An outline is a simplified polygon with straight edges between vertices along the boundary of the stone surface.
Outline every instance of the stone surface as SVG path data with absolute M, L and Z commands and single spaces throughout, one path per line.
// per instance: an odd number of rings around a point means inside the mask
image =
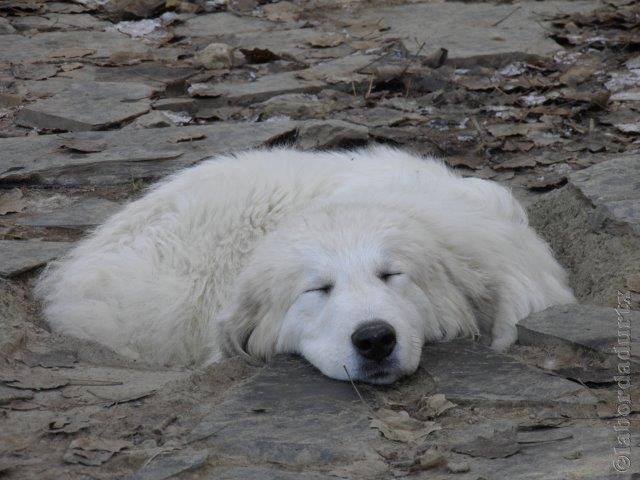
M 395 38 L 399 36 L 405 40 L 405 46 L 413 53 L 417 52 L 422 43 L 431 49 L 438 47 L 447 48 L 449 59 L 463 59 L 472 57 L 487 56 L 519 52 L 548 56 L 561 49 L 559 45 L 548 37 L 547 24 L 541 16 L 561 11 L 565 12 L 586 11 L 593 9 L 597 4 L 593 1 L 560 1 L 552 0 L 543 2 L 520 2 L 515 7 L 510 4 L 490 4 L 483 2 L 474 2 L 467 4 L 462 8 L 455 2 L 432 2 L 393 6 L 364 10 L 357 18 L 359 22 L 375 24 L 380 21 L 391 27 L 385 37 Z
M 497 354 L 489 348 L 470 341 L 459 340 L 440 344 L 429 344 L 424 347 L 421 364 L 428 373 L 435 378 L 438 390 L 453 402 L 532 403 L 550 403 L 559 402 L 592 404 L 596 402 L 596 397 L 585 387 L 561 378 L 550 376 L 541 371 L 524 365 L 520 362 L 505 355 Z
M 104 82 L 73 82 L 63 91 L 49 98 L 39 101 L 20 111 L 18 118 L 19 124 L 50 130 L 62 130 L 75 131 L 98 130 L 132 119 L 145 113 L 150 109 L 150 98 L 155 91 L 145 84 Z M 93 108 L 87 109 L 85 104 L 91 104 Z
M 57 14 L 53 13 L 37 17 L 23 17 L 13 18 L 11 23 L 14 28 L 19 31 L 29 30 L 31 29 L 41 31 L 66 30 L 91 30 L 89 29 L 103 30 L 110 26 L 110 23 L 96 18 L 88 14 Z
M 86 199 L 81 199 L 67 206 L 45 213 L 36 214 L 22 218 L 17 222 L 21 225 L 36 227 L 53 227 L 83 230 L 87 228 L 96 226 L 102 223 L 110 216 L 121 208 L 121 204 L 107 200 L 95 198 L 88 198 Z
M 0 183 L 27 180 L 45 184 L 114 184 L 132 181 L 137 178 L 152 179 L 160 177 L 208 157 L 225 152 L 262 146 L 293 132 L 297 125 L 292 122 L 266 122 L 262 123 L 232 123 L 124 131 L 98 132 L 81 132 L 63 135 L 46 135 L 33 138 L 18 138 L 0 139 L 0 147 L 6 154 L 2 161 L 0 171 Z M 69 138 L 88 140 L 103 140 L 107 147 L 101 152 L 72 154 L 59 148 Z M 41 156 L 43 151 L 51 152 L 44 162 Z
M 630 357 L 633 362 L 640 363 L 640 312 L 627 310 L 625 304 L 618 309 L 586 305 L 573 304 L 552 307 L 523 319 L 518 325 L 519 343 L 524 345 L 543 346 L 556 346 L 590 350 L 597 352 L 605 356 L 615 356 L 614 346 L 622 351 L 626 347 L 630 352 Z
M 265 369 L 234 393 L 233 397 L 203 419 L 190 434 L 191 441 L 206 439 L 206 444 L 220 454 L 242 456 L 255 465 L 274 464 L 296 468 L 326 465 L 330 463 L 348 463 L 364 459 L 367 452 L 372 453 L 367 443 L 379 435 L 370 428 L 366 409 L 358 400 L 357 394 L 349 383 L 337 381 L 324 377 L 314 368 L 305 362 L 290 357 L 278 357 L 271 366 Z M 252 432 L 249 437 L 245 432 Z
M 323 117 L 330 112 L 339 109 L 339 104 L 330 100 L 320 100 L 317 95 L 303 94 L 284 94 L 270 98 L 257 106 L 267 117 L 282 115 L 293 118 L 312 118 Z
M 608 222 L 626 225 L 636 234 L 640 236 L 640 154 L 630 154 L 602 162 L 582 170 L 570 174 L 570 182 L 602 212 Z
M 367 127 L 340 120 L 317 120 L 305 122 L 299 127 L 297 140 L 296 144 L 303 149 L 318 149 L 341 148 L 357 145 L 361 145 L 367 142 L 369 138 L 369 132 Z
M 248 16 L 238 16 L 231 13 L 222 12 L 220 13 L 194 16 L 175 28 L 174 32 L 178 35 L 193 37 L 210 37 L 215 38 L 238 33 L 239 32 L 245 33 L 261 31 L 272 28 L 273 24 Z
M 367 55 L 352 55 L 347 57 L 322 63 L 304 70 L 277 73 L 263 76 L 250 82 L 203 84 L 193 85 L 190 90 L 191 95 L 219 98 L 222 103 L 233 103 L 245 105 L 263 101 L 273 96 L 297 93 L 316 93 L 331 84 L 334 88 L 340 86 L 351 90 L 356 83 L 360 85 L 367 77 L 356 72 L 371 62 L 374 57 Z
M 189 91 L 192 96 L 220 98 L 220 104 L 232 103 L 244 105 L 262 101 L 274 96 L 291 93 L 312 93 L 320 91 L 326 84 L 320 81 L 313 81 L 297 78 L 296 72 L 285 72 L 262 76 L 254 82 L 232 83 L 200 84 L 193 84 Z
M 53 52 L 70 48 L 77 48 L 79 45 L 94 52 L 89 55 L 94 58 L 105 58 L 117 52 L 126 51 L 132 53 L 147 53 L 151 47 L 140 40 L 133 39 L 125 35 L 115 32 L 87 31 L 71 31 L 67 32 L 57 31 L 39 33 L 29 37 L 16 34 L 3 36 L 3 47 L 0 51 L 0 61 L 18 61 L 42 59 L 48 59 Z
M 49 261 L 62 255 L 70 248 L 72 244 L 67 242 L 47 242 L 39 240 L 0 240 L 0 276 L 9 277 L 23 273 L 43 265 Z

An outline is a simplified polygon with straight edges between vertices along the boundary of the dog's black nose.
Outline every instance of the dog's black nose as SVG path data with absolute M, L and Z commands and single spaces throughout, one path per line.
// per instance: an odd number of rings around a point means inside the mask
M 368 359 L 379 361 L 389 356 L 393 350 L 396 344 L 396 333 L 394 328 L 387 322 L 380 320 L 376 320 L 362 323 L 354 332 L 351 337 L 352 342 L 359 354 Z

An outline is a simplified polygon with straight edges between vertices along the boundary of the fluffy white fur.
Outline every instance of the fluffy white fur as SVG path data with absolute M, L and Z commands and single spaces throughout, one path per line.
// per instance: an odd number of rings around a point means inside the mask
M 516 341 L 516 322 L 535 311 L 574 300 L 562 270 L 546 245 L 528 225 L 524 210 L 505 187 L 481 179 L 462 178 L 437 161 L 382 146 L 354 152 L 308 153 L 285 149 L 259 150 L 211 159 L 167 179 L 110 219 L 61 260 L 47 268 L 36 289 L 43 302 L 45 317 L 54 331 L 103 343 L 123 354 L 162 364 L 182 365 L 207 363 L 235 353 L 258 359 L 285 352 L 301 354 L 328 376 L 345 379 L 345 366 L 354 378 L 383 384 L 416 370 L 424 342 L 478 335 L 500 351 Z M 380 318 L 395 328 L 398 342 L 391 356 L 378 364 L 359 357 L 349 338 L 360 323 Z

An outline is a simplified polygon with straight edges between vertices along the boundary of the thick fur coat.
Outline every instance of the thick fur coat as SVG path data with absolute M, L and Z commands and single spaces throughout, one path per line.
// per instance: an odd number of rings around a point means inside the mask
M 528 225 L 524 210 L 507 189 L 491 181 L 460 177 L 438 161 L 382 146 L 358 151 L 306 153 L 287 149 L 258 150 L 210 159 L 170 177 L 112 217 L 61 260 L 51 265 L 41 276 L 37 288 L 47 321 L 54 331 L 106 344 L 119 353 L 161 364 L 182 365 L 210 363 L 235 352 L 259 360 L 280 352 L 299 353 L 330 377 L 345 378 L 345 369 L 358 379 L 385 384 L 416 369 L 424 342 L 476 335 L 500 351 L 516 341 L 516 323 L 527 315 L 555 304 L 574 301 L 563 271 L 547 246 Z M 363 358 L 354 346 L 353 333 L 362 322 L 382 321 L 395 331 L 393 351 L 381 361 Z

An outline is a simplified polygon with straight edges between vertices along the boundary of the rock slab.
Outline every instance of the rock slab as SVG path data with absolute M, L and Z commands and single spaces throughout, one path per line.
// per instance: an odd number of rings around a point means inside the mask
M 640 154 L 631 154 L 602 162 L 582 170 L 570 174 L 570 182 L 601 211 L 606 220 L 611 223 L 627 225 L 636 235 L 640 235 Z
M 527 366 L 505 355 L 497 353 L 485 346 L 466 340 L 460 340 L 451 342 L 425 345 L 421 365 L 436 381 L 438 391 L 454 402 L 491 402 L 536 404 L 541 403 L 595 403 L 596 399 L 585 387 L 561 378 L 550 376 L 539 370 Z
M 43 265 L 50 261 L 64 254 L 72 245 L 72 243 L 66 242 L 47 242 L 39 240 L 0 240 L 0 276 L 5 277 L 11 277 L 28 271 Z
M 636 311 L 589 305 L 572 304 L 554 306 L 532 315 L 521 321 L 518 325 L 519 343 L 524 345 L 539 346 L 557 346 L 590 350 L 606 355 L 616 355 L 614 348 L 620 349 L 627 346 L 630 352 L 632 362 L 640 363 L 640 312 Z
M 72 82 L 68 88 L 46 99 L 38 101 L 21 110 L 18 116 L 18 122 L 23 125 L 50 130 L 82 131 L 103 129 L 118 123 L 129 120 L 145 113 L 150 109 L 150 97 L 155 91 L 147 85 L 130 82 L 117 83 L 113 82 L 89 82 Z

